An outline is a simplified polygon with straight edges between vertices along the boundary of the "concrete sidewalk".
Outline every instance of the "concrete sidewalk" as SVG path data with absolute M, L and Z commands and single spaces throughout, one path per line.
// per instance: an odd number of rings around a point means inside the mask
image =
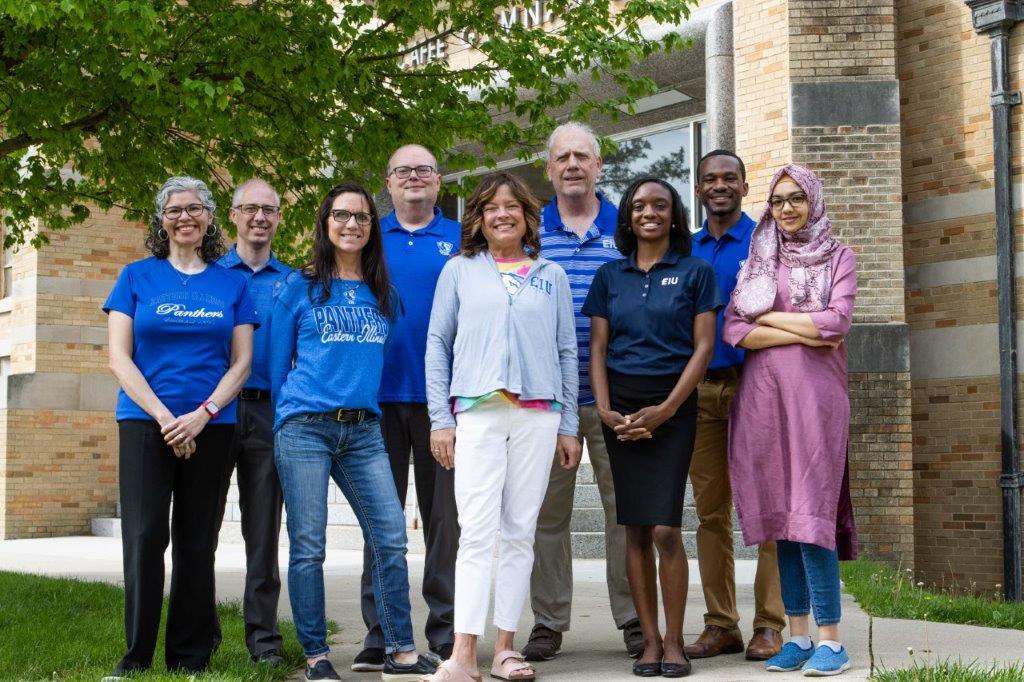
M 614 628 L 608 611 L 603 560 L 576 560 L 573 629 L 564 637 L 563 652 L 554 661 L 538 664 L 539 676 L 546 680 L 630 680 L 630 660 L 625 656 L 620 633 Z M 918 661 L 938 660 L 950 657 L 985 662 L 1018 662 L 1024 647 L 1024 632 L 1008 630 L 874 618 L 873 643 L 875 665 L 890 668 L 906 667 L 914 662 L 907 650 L 912 648 Z M 111 538 L 73 537 L 0 542 L 0 569 L 121 583 L 121 541 Z M 374 681 L 377 675 L 348 672 L 352 657 L 359 651 L 364 632 L 359 609 L 359 578 L 362 562 L 360 551 L 329 550 L 325 570 L 328 615 L 341 626 L 333 642 L 332 660 L 344 679 Z M 869 679 L 868 617 L 848 595 L 843 596 L 843 639 L 854 665 L 841 679 Z M 741 681 L 795 679 L 797 675 L 766 674 L 761 664 L 744 661 L 742 654 L 694 661 L 693 674 L 700 679 Z M 244 550 L 238 545 L 221 545 L 217 555 L 217 584 L 219 599 L 240 599 L 244 573 Z M 753 561 L 738 562 L 738 597 L 744 633 L 749 636 L 753 610 Z M 703 602 L 695 566 L 691 561 L 691 587 L 684 630 L 687 642 L 696 637 L 702 628 Z M 424 645 L 421 635 L 425 614 L 422 599 L 415 597 L 422 575 L 422 555 L 409 555 L 417 644 Z M 522 645 L 533 623 L 529 613 L 524 611 L 517 645 Z M 281 618 L 290 618 L 286 584 L 280 606 Z M 489 663 L 491 644 L 489 640 L 481 645 L 481 664 Z M 287 566 L 286 549 L 281 554 L 282 574 Z

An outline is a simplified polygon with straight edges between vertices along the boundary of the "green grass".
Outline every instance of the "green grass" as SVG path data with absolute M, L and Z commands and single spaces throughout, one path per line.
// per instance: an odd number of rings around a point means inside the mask
M 121 588 L 107 584 L 45 577 L 0 571 L 0 680 L 89 680 L 93 682 L 110 673 L 124 652 L 123 608 L 124 594 Z M 267 682 L 284 679 L 303 664 L 304 659 L 290 622 L 281 622 L 286 664 L 275 668 L 252 665 L 244 641 L 244 622 L 237 603 L 218 605 L 223 641 L 211 662 L 210 671 L 199 680 L 243 680 L 247 682 Z M 189 676 L 167 674 L 163 662 L 163 622 L 151 673 L 133 678 L 140 680 L 188 680 Z
M 976 662 L 952 661 L 948 660 L 928 665 L 918 663 L 911 667 L 897 670 L 885 670 L 877 673 L 871 678 L 876 682 L 1019 682 L 1024 680 L 1024 665 L 1002 666 L 984 666 Z
M 1024 630 L 1024 604 L 1005 602 L 998 598 L 961 594 L 947 590 L 930 590 L 914 583 L 910 572 L 896 570 L 881 564 L 865 560 L 840 563 L 845 589 L 869 615 L 880 617 L 908 619 Z

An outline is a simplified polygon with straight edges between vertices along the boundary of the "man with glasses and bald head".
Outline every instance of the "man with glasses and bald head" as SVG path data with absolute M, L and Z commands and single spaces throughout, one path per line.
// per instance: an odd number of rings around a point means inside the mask
M 228 460 L 221 500 L 218 530 L 223 518 L 232 470 L 237 472 L 238 501 L 247 563 L 243 604 L 246 644 L 254 662 L 275 665 L 284 662 L 280 654 L 282 641 L 277 622 L 277 609 L 281 585 L 278 564 L 278 545 L 283 498 L 274 461 L 272 424 L 275 411 L 270 400 L 268 322 L 277 288 L 292 269 L 275 258 L 270 246 L 281 219 L 280 196 L 266 181 L 255 177 L 239 185 L 235 190 L 229 216 L 237 231 L 236 242 L 218 262 L 221 267 L 237 271 L 249 279 L 249 291 L 262 322 L 255 332 L 251 375 L 238 397 L 237 420 Z
M 393 285 L 398 291 L 402 305 L 385 348 L 384 364 L 378 400 L 382 413 L 382 431 L 400 501 L 406 505 L 411 452 L 419 513 L 424 529 L 426 551 L 422 592 L 428 611 L 425 633 L 430 650 L 442 660 L 450 657 L 454 639 L 453 625 L 454 571 L 459 533 L 454 493 L 454 473 L 439 466 L 429 449 L 430 423 L 426 402 L 425 358 L 427 331 L 436 283 L 445 262 L 460 250 L 461 224 L 444 216 L 436 205 L 441 183 L 437 160 L 429 150 L 415 143 L 399 147 L 388 160 L 385 181 L 394 209 L 380 220 L 385 257 Z M 353 659 L 352 671 L 375 671 L 383 669 L 384 643 L 373 596 L 370 553 L 364 550 L 361 605 L 363 618 L 368 630 L 362 651 Z

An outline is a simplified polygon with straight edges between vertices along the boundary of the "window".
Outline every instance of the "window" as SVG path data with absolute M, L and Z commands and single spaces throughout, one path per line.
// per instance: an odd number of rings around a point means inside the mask
M 3 250 L 2 274 L 0 274 L 0 287 L 2 295 L 0 298 L 7 298 L 13 295 L 13 268 L 15 248 L 11 247 Z
M 598 190 L 604 193 L 607 199 L 617 205 L 623 193 L 634 179 L 645 176 L 659 177 L 667 181 L 679 192 L 690 218 L 690 231 L 698 230 L 703 220 L 703 210 L 695 198 L 693 170 L 707 144 L 706 123 L 702 120 L 676 121 L 612 136 L 617 144 L 616 153 L 605 156 L 602 174 L 597 183 Z M 514 172 L 525 181 L 544 204 L 554 196 L 550 181 L 545 178 L 541 152 L 532 161 L 525 163 L 518 161 L 500 164 L 499 167 Z M 464 202 L 451 197 L 449 205 L 444 207 L 447 215 L 456 215 L 461 219 Z M 459 176 L 453 175 L 444 180 L 457 183 Z

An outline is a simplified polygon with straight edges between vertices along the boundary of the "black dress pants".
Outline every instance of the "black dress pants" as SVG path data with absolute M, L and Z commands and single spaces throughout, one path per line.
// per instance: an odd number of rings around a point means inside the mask
M 431 455 L 429 441 L 430 423 L 426 404 L 416 403 L 381 403 L 381 428 L 400 502 L 404 508 L 407 496 L 410 450 L 412 454 L 417 500 L 423 524 L 426 551 L 422 592 L 428 611 L 425 633 L 429 647 L 433 651 L 454 642 L 454 573 L 459 537 L 459 530 L 454 491 L 454 471 L 442 468 Z M 364 547 L 364 562 L 362 575 L 361 608 L 363 619 L 368 631 L 363 643 L 365 648 L 384 648 L 383 636 L 375 605 L 371 577 L 372 558 Z
M 164 586 L 164 553 L 170 539 L 172 546 L 172 571 L 165 639 L 165 660 L 168 670 L 203 671 L 212 655 L 216 618 L 214 576 L 214 555 L 219 497 L 233 429 L 233 425 L 208 425 L 196 439 L 196 450 L 188 460 L 177 458 L 165 444 L 156 421 L 127 420 L 119 423 L 120 492 L 125 593 L 125 626 L 127 651 L 118 668 L 126 671 L 150 668 L 159 628 Z M 168 530 L 168 516 L 173 498 L 173 511 Z
M 243 601 L 246 645 L 251 655 L 257 657 L 270 651 L 281 651 L 282 639 L 278 626 L 277 614 L 281 585 L 278 556 L 283 497 L 274 460 L 273 426 L 274 410 L 270 400 L 239 400 L 236 425 L 227 460 L 217 519 L 218 533 L 222 523 L 232 470 L 236 470 L 242 532 L 246 553 L 246 574 Z M 216 642 L 221 640 L 218 623 Z

